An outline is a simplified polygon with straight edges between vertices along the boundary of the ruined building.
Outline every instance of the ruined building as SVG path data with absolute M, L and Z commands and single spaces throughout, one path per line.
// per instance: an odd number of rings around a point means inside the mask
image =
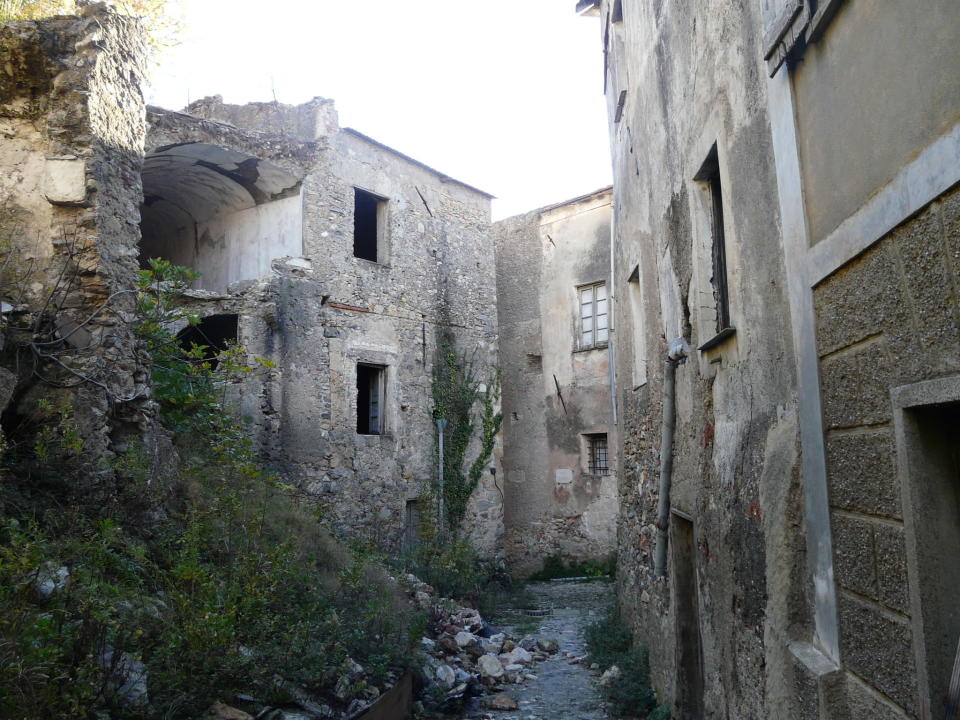
M 649 644 L 655 684 L 682 718 L 936 718 L 944 715 L 949 678 L 958 654 L 960 571 L 960 436 L 960 139 L 960 5 L 950 0 L 932 0 L 919 6 L 863 0 L 754 0 L 747 2 L 581 0 L 577 11 L 599 19 L 614 174 L 610 286 L 620 464 L 619 601 L 638 638 Z
M 615 551 L 618 464 L 609 388 L 608 301 L 611 189 L 607 189 L 495 223 L 500 353 L 504 393 L 504 440 L 506 555 L 513 571 L 523 576 L 539 569 L 546 556 L 593 562 L 609 558 Z
M 8 269 L 44 268 L 25 281 L 4 284 L 3 300 L 19 314 L 52 307 L 56 326 L 42 343 L 23 341 L 37 364 L 4 377 L 8 419 L 31 414 L 53 379 L 78 407 L 92 461 L 117 454 L 131 436 L 151 436 L 157 473 L 171 456 L 158 425 L 148 380 L 149 364 L 130 330 L 136 270 L 155 256 L 196 269 L 201 275 L 184 297 L 201 322 L 181 329 L 180 340 L 210 345 L 211 355 L 236 340 L 266 367 L 231 388 L 232 399 L 265 461 L 322 508 L 335 529 L 395 550 L 411 540 L 427 509 L 419 502 L 437 475 L 433 374 L 438 358 L 448 352 L 468 363 L 478 391 L 507 416 L 506 448 L 498 434 L 487 458 L 476 435 L 465 452 L 469 462 L 484 459 L 465 513 L 464 533 L 484 556 L 507 557 L 519 573 L 540 568 L 546 554 L 598 561 L 612 551 L 616 500 L 614 439 L 607 386 L 604 291 L 609 243 L 609 192 L 599 193 L 495 227 L 490 223 L 490 196 L 339 124 L 332 101 L 319 98 L 297 107 L 268 103 L 236 106 L 208 97 L 179 112 L 144 106 L 142 91 L 142 49 L 137 25 L 99 6 L 88 6 L 81 16 L 5 26 L 0 33 L 0 155 L 4 208 L 16 221 L 6 256 Z M 526 285 L 531 268 L 495 260 L 496 253 L 523 253 L 555 286 Z M 511 345 L 501 356 L 500 317 L 510 324 Z M 531 325 L 524 331 L 512 322 L 514 308 Z M 552 251 L 542 249 L 539 238 L 552 236 Z M 537 440 L 535 449 L 521 442 L 522 432 Z

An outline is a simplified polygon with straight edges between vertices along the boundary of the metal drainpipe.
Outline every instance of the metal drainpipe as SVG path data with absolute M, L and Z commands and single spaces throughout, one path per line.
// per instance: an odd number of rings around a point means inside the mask
M 673 452 L 673 441 L 675 421 L 675 381 L 676 367 L 686 361 L 688 346 L 682 337 L 671 341 L 664 367 L 660 480 L 656 526 L 657 527 L 654 571 L 656 576 L 661 577 L 666 576 L 670 502 L 670 493 L 672 478 Z

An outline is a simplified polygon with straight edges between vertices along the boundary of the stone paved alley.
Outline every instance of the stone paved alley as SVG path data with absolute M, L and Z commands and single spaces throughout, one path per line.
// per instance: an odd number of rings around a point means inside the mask
M 591 671 L 582 660 L 586 653 L 582 629 L 604 616 L 613 605 L 613 583 L 600 581 L 584 582 L 551 582 L 530 584 L 527 589 L 537 598 L 539 608 L 550 611 L 548 615 L 536 619 L 537 625 L 533 633 L 542 638 L 556 638 L 561 650 L 536 667 L 537 679 L 505 692 L 519 704 L 519 710 L 510 712 L 486 711 L 486 716 L 504 720 L 607 720 L 612 717 L 605 709 L 599 690 L 597 673 Z M 509 623 L 503 622 L 504 626 L 509 632 L 520 635 Z M 516 616 L 518 624 L 522 616 Z

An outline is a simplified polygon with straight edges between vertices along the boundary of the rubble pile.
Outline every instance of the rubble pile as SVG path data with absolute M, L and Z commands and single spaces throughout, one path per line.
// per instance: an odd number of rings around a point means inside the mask
M 422 637 L 420 670 L 423 683 L 417 711 L 445 713 L 457 711 L 472 699 L 492 694 L 483 704 L 492 709 L 507 709 L 512 700 L 500 692 L 506 686 L 520 684 L 527 680 L 536 680 L 535 666 L 560 650 L 557 640 L 528 635 L 518 640 L 486 623 L 476 609 L 461 606 L 449 599 L 437 597 L 432 587 L 410 575 L 406 577 L 411 587 L 411 595 L 418 607 L 429 614 L 430 622 L 428 630 L 433 637 Z

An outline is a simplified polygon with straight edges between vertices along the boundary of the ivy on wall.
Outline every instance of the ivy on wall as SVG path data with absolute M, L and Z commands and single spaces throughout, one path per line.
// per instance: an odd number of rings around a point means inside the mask
M 474 357 L 457 351 L 451 331 L 446 327 L 438 332 L 437 355 L 432 378 L 432 390 L 434 405 L 433 418 L 448 420 L 444 435 L 444 482 L 443 487 L 444 521 L 449 528 L 456 528 L 464 517 L 469 500 L 491 458 L 496 438 L 502 423 L 502 415 L 499 411 L 500 384 L 498 371 L 487 383 L 482 383 L 478 377 Z M 481 450 L 465 472 L 465 457 L 472 440 L 478 431 Z M 434 485 L 434 492 L 439 494 L 439 477 Z M 474 406 L 480 402 L 479 416 L 475 415 Z

